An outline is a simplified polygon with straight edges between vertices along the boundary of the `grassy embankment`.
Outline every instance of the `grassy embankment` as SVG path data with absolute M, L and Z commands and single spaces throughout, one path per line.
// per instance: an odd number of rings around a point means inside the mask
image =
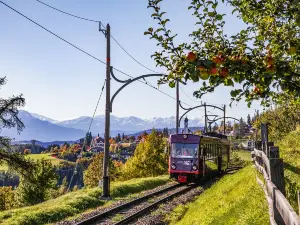
M 47 154 L 29 154 L 24 157 L 27 158 L 37 161 L 35 160 L 47 159 L 45 160 L 50 160 L 53 165 L 58 165 L 59 163 L 60 162 L 65 160 L 54 158 L 55 157 L 51 157 L 51 155 L 46 153 Z M 6 171 L 8 170 L 8 166 L 6 164 L 2 164 L 1 166 L 0 164 L 0 171 L 2 170 Z
M 255 174 L 256 172 L 252 165 L 249 165 L 234 174 L 228 175 L 222 178 L 210 188 L 204 191 L 204 193 L 197 197 L 195 201 L 186 205 L 180 205 L 166 218 L 170 224 L 194 224 L 192 225 L 201 224 L 205 225 L 212 224 L 210 225 L 225 224 L 261 224 L 259 225 L 269 224 L 268 205 L 263 191 L 257 183 Z M 244 160 L 250 160 L 250 152 L 244 151 L 238 151 L 237 154 L 243 157 Z
M 83 189 L 73 192 L 68 193 L 55 199 L 52 199 L 42 203 L 32 206 L 26 207 L 0 212 L 0 224 L 15 225 L 28 225 L 53 223 L 63 219 L 80 213 L 92 208 L 106 204 L 110 204 L 113 200 L 106 203 L 102 200 L 98 200 L 102 192 L 100 188 L 92 188 L 90 189 Z M 143 178 L 131 180 L 123 182 L 113 182 L 111 185 L 111 195 L 113 199 L 124 197 L 146 190 L 152 189 L 156 187 L 167 183 L 169 180 L 168 175 L 150 178 Z
M 298 190 L 300 190 L 300 129 L 297 130 L 290 133 L 282 140 L 280 142 L 276 143 L 280 148 L 280 157 L 282 157 L 284 162 L 284 174 L 285 178 L 286 196 L 292 206 L 296 212 L 298 212 L 297 193 Z

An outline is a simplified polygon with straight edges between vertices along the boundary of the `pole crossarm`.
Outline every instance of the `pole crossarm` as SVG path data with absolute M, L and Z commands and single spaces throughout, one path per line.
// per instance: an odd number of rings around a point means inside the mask
M 224 109 L 217 106 L 212 105 L 204 104 L 189 108 L 186 108 L 181 105 L 180 101 L 179 100 L 180 107 L 185 110 L 187 111 L 181 116 L 179 120 L 179 124 L 180 124 L 183 117 L 188 113 L 193 110 L 197 108 L 203 107 L 207 106 L 205 107 L 210 107 L 220 109 L 218 110 L 224 111 Z
M 112 77 L 118 82 L 123 83 L 124 83 L 115 93 L 112 97 L 110 103 L 110 112 L 112 112 L 112 108 L 113 102 L 115 98 L 120 92 L 122 90 L 127 86 L 135 81 L 137 81 L 137 80 L 149 77 L 158 77 L 165 76 L 165 74 L 148 74 L 139 76 L 132 79 L 124 80 L 120 80 L 114 76 L 113 72 L 111 72 Z
M 214 119 L 209 122 L 213 122 L 212 123 L 224 118 L 224 117 L 221 117 Z M 238 121 L 239 121 L 239 119 L 232 117 L 225 117 L 227 119 L 232 119 Z

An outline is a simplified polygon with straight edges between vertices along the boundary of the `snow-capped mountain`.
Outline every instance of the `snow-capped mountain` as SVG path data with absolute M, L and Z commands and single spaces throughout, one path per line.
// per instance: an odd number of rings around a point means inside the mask
M 3 129 L 0 135 L 16 139 L 14 141 L 22 141 L 34 139 L 40 141 L 46 142 L 57 141 L 72 141 L 77 140 L 85 136 L 92 119 L 91 117 L 84 116 L 69 120 L 59 121 L 34 113 L 30 113 L 26 111 L 20 110 L 19 115 L 20 118 L 25 125 L 25 129 L 18 135 L 16 128 L 8 129 Z M 154 128 L 158 129 L 169 128 L 175 128 L 175 117 L 168 117 L 164 118 L 160 117 L 155 117 L 151 119 L 142 119 L 134 116 L 126 117 L 119 117 L 111 115 L 110 125 L 111 123 L 110 134 L 112 137 L 119 133 L 132 134 L 142 131 Z M 92 135 L 96 135 L 99 133 L 102 137 L 104 134 L 105 118 L 102 114 L 94 118 L 91 128 Z M 189 119 L 189 127 L 202 127 L 202 124 L 199 119 Z M 181 127 L 183 127 L 183 123 L 182 121 Z
M 155 117 L 151 119 L 146 119 L 144 120 L 140 118 L 132 116 L 128 117 L 119 117 L 111 115 L 110 120 L 111 128 L 110 128 L 112 132 L 117 130 L 125 133 L 126 134 L 154 128 L 175 128 L 175 117 L 169 117 L 163 118 L 159 117 Z M 89 126 L 90 122 L 92 118 L 90 117 L 81 117 L 76 119 L 58 122 L 57 125 L 63 126 L 65 127 L 86 130 Z M 91 129 L 92 133 L 96 134 L 97 133 L 104 133 L 105 118 L 103 115 L 95 117 Z M 197 127 L 202 126 L 202 124 L 199 119 L 189 119 L 189 126 Z
M 57 125 L 45 120 L 38 119 L 34 115 L 20 109 L 19 113 L 19 117 L 25 126 L 24 130 L 18 133 L 16 128 L 6 129 L 8 128 L 3 128 L 0 134 L 1 136 L 5 136 L 16 139 L 14 141 L 31 140 L 33 139 L 41 141 L 68 141 L 77 140 L 85 136 L 85 132 L 81 130 L 72 128 L 68 128 Z
M 40 115 L 36 113 L 27 112 L 29 113 L 34 117 L 39 119 L 43 121 L 49 121 L 47 122 L 56 123 L 60 121 L 58 121 L 53 119 Z

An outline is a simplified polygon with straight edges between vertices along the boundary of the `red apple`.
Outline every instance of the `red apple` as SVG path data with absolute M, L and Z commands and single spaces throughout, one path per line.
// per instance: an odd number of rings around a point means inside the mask
M 227 68 L 222 68 L 220 73 L 220 77 L 224 77 L 223 78 L 227 77 L 229 73 L 229 69 Z
M 254 86 L 253 91 L 257 94 L 261 93 L 260 92 L 260 89 L 256 86 Z
M 203 66 L 198 66 L 197 68 L 200 72 L 205 71 L 206 71 L 206 68 Z
M 210 75 L 215 76 L 219 75 L 218 74 L 218 69 L 214 67 L 210 69 Z
M 195 53 L 191 52 L 189 52 L 186 58 L 188 62 L 194 62 L 196 59 L 197 58 Z

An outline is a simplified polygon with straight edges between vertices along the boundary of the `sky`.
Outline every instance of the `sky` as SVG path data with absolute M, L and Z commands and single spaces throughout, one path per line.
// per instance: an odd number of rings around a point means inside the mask
M 82 116 L 92 116 L 105 78 L 105 65 L 70 46 L 24 18 L 0 3 L 0 31 L 0 76 L 7 76 L 7 84 L 0 90 L 3 98 L 22 93 L 26 100 L 25 110 L 58 120 L 64 120 L 76 118 Z M 155 41 L 144 35 L 149 26 L 155 26 L 155 22 L 151 18 L 152 11 L 147 8 L 148 0 L 104 0 L 100 1 L 96 0 L 83 1 L 75 0 L 44 0 L 44 2 L 65 11 L 82 17 L 99 20 L 104 24 L 110 23 L 112 36 L 132 55 L 144 65 L 158 72 L 165 72 L 163 68 L 156 68 L 154 60 L 150 57 L 158 48 Z M 53 32 L 96 57 L 104 61 L 106 57 L 106 40 L 97 23 L 80 20 L 66 15 L 49 8 L 34 0 L 2 0 L 2 1 Z M 176 101 L 139 82 L 134 82 L 127 87 L 115 98 L 112 114 L 120 117 L 135 116 L 142 118 L 163 117 L 175 116 Z M 194 98 L 192 93 L 200 88 L 201 83 L 188 82 L 187 85 L 181 85 L 180 100 L 190 106 L 195 106 L 204 103 L 220 106 L 224 104 L 228 107 L 226 115 L 238 118 L 242 117 L 246 118 L 247 114 L 254 114 L 255 109 L 262 110 L 258 102 L 253 104 L 250 108 L 243 102 L 229 106 L 230 100 L 230 87 L 221 87 L 213 93 L 207 95 L 201 99 Z M 192 32 L 195 26 L 195 19 L 187 9 L 191 0 L 164 0 L 161 8 L 166 11 L 171 21 L 168 27 L 178 33 L 177 43 L 189 40 L 188 34 Z M 151 73 L 131 59 L 115 42 L 111 39 L 111 65 L 133 76 L 138 76 Z M 225 32 L 230 35 L 239 31 L 245 26 L 236 16 L 231 14 L 231 8 L 222 4 L 220 11 L 227 14 L 226 19 Z M 96 114 L 101 115 L 105 113 L 105 92 L 100 101 Z M 204 112 L 202 108 L 189 112 L 188 117 L 198 117 L 203 120 Z M 162 85 L 159 89 L 175 97 L 175 89 L 170 88 L 166 85 Z M 111 95 L 122 85 L 111 79 Z M 146 80 L 155 86 L 157 82 L 157 78 L 149 78 Z M 127 79 L 122 73 L 114 72 L 118 78 Z M 221 114 L 218 110 L 208 109 L 213 114 Z

